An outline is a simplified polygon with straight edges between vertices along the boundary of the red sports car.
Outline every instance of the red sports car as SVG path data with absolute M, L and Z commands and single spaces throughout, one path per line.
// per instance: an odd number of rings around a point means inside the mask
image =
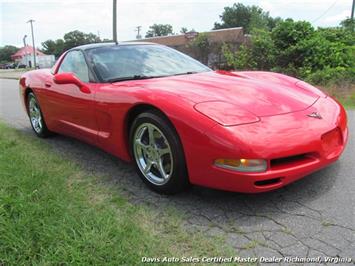
M 96 44 L 77 47 L 64 53 L 51 70 L 36 70 L 25 73 L 20 80 L 21 95 L 34 132 L 40 137 L 47 137 L 53 132 L 71 136 L 97 146 L 127 161 L 133 161 L 140 177 L 153 190 L 164 193 L 176 193 L 191 184 L 232 191 L 255 193 L 279 188 L 324 167 L 337 160 L 344 149 L 348 135 L 346 112 L 340 104 L 316 88 L 300 80 L 280 74 L 267 72 L 236 72 L 214 71 L 191 58 L 173 49 L 157 44 L 128 42 L 117 44 Z

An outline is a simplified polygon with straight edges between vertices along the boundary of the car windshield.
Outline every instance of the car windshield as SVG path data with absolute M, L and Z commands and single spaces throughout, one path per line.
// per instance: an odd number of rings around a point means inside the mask
M 156 45 L 148 45 L 123 45 L 95 48 L 87 51 L 90 63 L 91 63 L 96 73 L 103 82 L 112 82 L 125 80 L 140 79 L 169 76 L 175 75 L 190 74 L 202 72 L 211 71 L 209 68 L 188 56 L 173 49 L 164 46 Z

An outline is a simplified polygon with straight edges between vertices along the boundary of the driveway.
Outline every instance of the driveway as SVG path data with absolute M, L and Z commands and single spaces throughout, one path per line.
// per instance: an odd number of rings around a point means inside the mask
M 308 176 L 297 182 L 276 191 L 263 194 L 249 195 L 219 191 L 194 186 L 189 190 L 176 196 L 162 196 L 148 190 L 142 183 L 134 172 L 133 167 L 107 154 L 96 148 L 67 137 L 59 136 L 43 140 L 49 144 L 55 152 L 65 155 L 68 159 L 73 160 L 93 174 L 109 176 L 111 185 L 119 187 L 130 200 L 138 204 L 147 204 L 159 209 L 163 212 L 168 208 L 174 207 L 181 213 L 187 230 L 200 231 L 207 235 L 218 235 L 226 239 L 227 244 L 233 247 L 236 251 L 236 255 L 244 257 L 250 256 L 255 257 L 265 256 L 270 257 L 292 256 L 305 257 L 329 256 L 350 257 L 355 259 L 355 138 L 351 135 L 347 148 L 342 157 L 338 162 L 323 170 Z M 32 134 L 28 120 L 20 104 L 17 80 L 0 80 L 0 119 L 1 119 L 27 133 Z M 355 132 L 355 111 L 348 111 L 350 133 Z

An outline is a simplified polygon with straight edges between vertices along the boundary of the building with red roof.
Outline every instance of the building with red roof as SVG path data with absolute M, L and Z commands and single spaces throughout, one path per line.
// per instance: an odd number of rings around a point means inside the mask
M 21 60 L 28 55 L 32 55 L 33 57 L 34 50 L 32 46 L 26 45 L 27 46 L 23 47 L 16 52 L 15 54 L 11 55 L 11 59 L 15 61 L 20 60 Z M 37 56 L 44 55 L 46 55 L 35 48 L 36 54 Z
M 28 67 L 33 67 L 33 60 L 34 50 L 32 46 L 28 45 L 25 45 L 27 46 L 20 48 L 17 52 L 12 55 L 11 54 L 11 59 L 17 63 L 17 65 L 25 65 Z M 35 50 L 37 60 L 36 67 L 44 68 L 45 67 L 50 67 L 54 64 L 55 60 L 54 55 L 47 55 L 36 49 Z

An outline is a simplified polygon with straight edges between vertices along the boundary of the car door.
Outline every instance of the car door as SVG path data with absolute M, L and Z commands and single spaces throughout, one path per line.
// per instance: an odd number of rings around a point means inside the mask
M 79 50 L 72 50 L 67 53 L 61 63 L 56 73 L 55 73 L 45 82 L 46 90 L 47 104 L 46 109 L 50 117 L 52 117 L 51 126 L 54 131 L 75 137 L 90 143 L 96 143 L 97 133 L 98 132 L 94 109 L 95 107 L 94 99 L 95 89 L 95 84 L 90 82 L 90 71 L 85 59 L 83 52 Z M 68 72 L 73 73 L 79 80 L 85 84 L 89 91 L 83 92 L 76 84 L 56 84 L 54 81 L 55 74 L 66 73 Z

